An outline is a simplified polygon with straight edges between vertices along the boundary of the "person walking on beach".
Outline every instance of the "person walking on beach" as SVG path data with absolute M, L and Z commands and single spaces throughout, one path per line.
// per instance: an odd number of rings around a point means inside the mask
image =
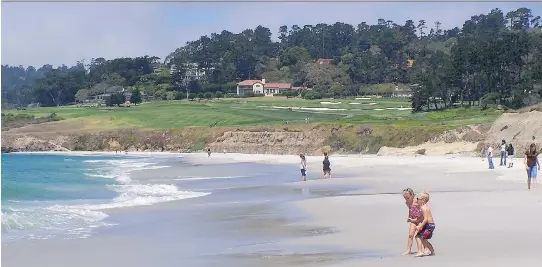
M 512 168 L 513 166 L 513 159 L 515 152 L 515 150 L 512 144 L 510 143 L 507 148 L 508 162 L 508 168 Z
M 405 251 L 402 255 L 410 255 L 412 246 L 417 224 L 420 222 L 421 215 L 421 211 L 419 206 L 416 200 L 414 192 L 411 188 L 407 188 L 403 190 L 403 196 L 405 200 L 405 204 L 408 206 L 409 212 L 407 221 L 409 225 L 409 231 L 408 236 L 407 247 Z M 422 250 L 422 248 L 418 246 L 418 251 Z
M 327 152 L 324 152 L 324 157 L 325 157 L 323 161 L 323 175 L 322 177 L 323 179 L 330 178 L 331 169 L 330 168 L 330 163 L 329 159 L 328 154 Z
M 209 147 L 207 150 L 208 157 L 212 156 L 211 155 L 211 150 Z
M 300 154 L 301 162 L 300 166 L 301 168 L 301 179 L 304 181 L 306 181 L 306 173 L 307 169 L 306 160 L 305 156 L 302 154 Z
M 494 165 L 492 159 L 493 154 L 492 152 L 492 148 L 490 144 L 487 144 L 486 146 L 487 150 L 486 148 L 487 157 L 489 165 L 489 169 L 494 169 Z
M 417 197 L 417 201 L 420 206 L 421 212 L 423 219 L 416 227 L 416 239 L 418 248 L 425 248 L 429 250 L 429 253 L 424 253 L 423 249 L 419 249 L 415 257 L 430 256 L 436 255 L 434 249 L 432 245 L 429 241 L 432 237 L 435 229 L 435 225 L 430 208 L 427 204 L 430 198 L 429 193 L 425 192 L 421 192 Z
M 530 190 L 531 188 L 531 180 L 533 183 L 533 188 L 536 188 L 537 171 L 540 170 L 540 164 L 538 158 L 538 152 L 535 144 L 533 142 L 525 153 L 524 162 L 527 173 L 527 189 Z
M 506 142 L 503 138 L 500 148 L 500 166 L 506 166 L 506 157 L 507 159 L 506 150 Z

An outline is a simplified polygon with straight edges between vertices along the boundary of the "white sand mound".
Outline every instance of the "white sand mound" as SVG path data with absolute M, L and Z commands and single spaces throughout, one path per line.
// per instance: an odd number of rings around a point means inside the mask
M 360 105 L 361 103 L 356 102 L 352 102 L 348 104 L 355 105 Z
M 364 105 L 375 105 L 378 103 L 372 102 L 370 103 L 361 103 Z
M 369 100 L 372 98 L 363 97 L 361 98 L 354 98 L 357 100 Z
M 378 111 L 383 111 L 385 109 L 378 108 L 377 109 L 373 109 L 373 110 Z

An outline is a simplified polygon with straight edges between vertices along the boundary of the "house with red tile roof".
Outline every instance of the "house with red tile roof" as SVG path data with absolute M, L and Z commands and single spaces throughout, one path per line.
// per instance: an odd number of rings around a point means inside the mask
M 276 94 L 280 94 L 283 91 L 292 89 L 292 84 L 283 82 L 274 82 L 266 83 L 265 79 L 260 80 L 245 80 L 237 84 L 237 95 L 243 95 L 247 93 L 251 92 L 255 94 L 263 94 L 266 96 L 272 96 Z
M 263 88 L 265 81 L 265 79 L 261 80 L 245 80 L 237 84 L 237 95 L 244 95 L 250 92 L 253 93 L 263 94 Z

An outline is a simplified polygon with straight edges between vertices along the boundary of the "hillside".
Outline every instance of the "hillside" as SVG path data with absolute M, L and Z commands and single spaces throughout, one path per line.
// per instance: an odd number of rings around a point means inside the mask
M 104 151 L 116 150 L 139 151 L 199 151 L 208 146 L 216 151 L 259 153 L 297 154 L 301 151 L 309 154 L 321 152 L 322 147 L 329 146 L 330 151 L 342 153 L 377 153 L 383 146 L 392 147 L 416 146 L 428 142 L 454 142 L 458 141 L 475 142 L 482 140 L 483 127 L 465 127 L 469 125 L 491 124 L 501 113 L 495 110 L 457 109 L 426 113 L 413 114 L 403 107 L 407 100 L 398 98 L 330 99 L 325 101 L 281 98 L 276 96 L 244 99 L 227 99 L 208 101 L 159 101 L 131 107 L 105 108 L 93 108 L 73 106 L 49 108 L 37 108 L 17 111 L 11 114 L 25 118 L 32 116 L 39 118 L 55 114 L 57 121 L 31 124 L 23 127 L 15 127 L 2 132 L 2 148 L 9 151 L 53 150 L 58 149 Z

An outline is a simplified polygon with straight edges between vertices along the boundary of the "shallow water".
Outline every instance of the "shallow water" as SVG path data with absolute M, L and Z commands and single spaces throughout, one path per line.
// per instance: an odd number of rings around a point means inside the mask
M 12 161 L 40 162 L 41 172 L 53 172 L 63 166 L 70 166 L 74 169 L 71 175 L 66 173 L 75 188 L 84 188 L 84 193 L 75 195 L 72 199 L 55 198 L 51 193 L 42 193 L 54 201 L 33 200 L 40 205 L 40 213 L 35 209 L 30 211 L 38 218 L 46 214 L 54 214 L 64 221 L 48 223 L 62 226 L 55 229 L 41 225 L 18 229 L 3 229 L 2 249 L 8 252 L 1 262 L 7 266 L 55 266 L 69 264 L 76 266 L 116 266 L 121 262 L 126 263 L 128 256 L 135 266 L 176 266 L 180 263 L 191 266 L 249 266 L 258 262 L 266 266 L 275 266 L 279 264 L 306 264 L 344 260 L 365 255 L 359 252 L 347 252 L 337 248 L 286 248 L 278 244 L 287 239 L 334 233 L 335 229 L 302 224 L 308 218 L 288 203 L 295 200 L 333 195 L 358 188 L 343 187 L 290 185 L 299 179 L 297 164 L 287 165 L 275 165 L 251 163 L 215 164 L 211 161 L 205 164 L 192 164 L 177 156 L 156 158 L 144 157 L 104 157 L 100 156 L 78 157 L 31 155 L 13 155 Z M 43 248 L 30 259 L 24 256 L 26 251 L 39 251 Z M 56 193 L 72 187 L 59 183 Z M 56 161 L 55 169 L 48 169 L 46 161 Z M 63 207 L 61 213 L 49 207 Z M 7 200 L 7 206 L 19 203 Z M 11 216 L 19 211 L 7 210 Z M 2 219 L 3 225 L 5 216 L 3 210 Z

